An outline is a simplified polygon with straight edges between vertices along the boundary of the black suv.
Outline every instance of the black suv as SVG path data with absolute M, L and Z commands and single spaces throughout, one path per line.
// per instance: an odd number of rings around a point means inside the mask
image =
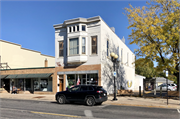
M 85 102 L 88 106 L 92 106 L 96 104 L 103 104 L 101 103 L 107 100 L 107 92 L 101 87 L 103 86 L 87 85 L 77 85 L 73 87 L 67 90 L 68 91 L 57 92 L 55 96 L 56 100 L 59 104 L 63 104 L 67 102 L 73 103 L 74 102 Z

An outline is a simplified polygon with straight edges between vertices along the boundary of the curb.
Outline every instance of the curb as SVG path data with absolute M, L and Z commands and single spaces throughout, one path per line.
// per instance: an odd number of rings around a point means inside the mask
M 149 105 L 145 105 L 131 104 L 127 104 L 113 103 L 106 103 L 112 105 L 124 106 L 128 106 L 141 107 L 155 108 L 160 108 L 173 109 L 180 109 L 180 105 L 179 107 L 177 106 L 167 106 L 169 105 L 165 106 L 159 106 Z

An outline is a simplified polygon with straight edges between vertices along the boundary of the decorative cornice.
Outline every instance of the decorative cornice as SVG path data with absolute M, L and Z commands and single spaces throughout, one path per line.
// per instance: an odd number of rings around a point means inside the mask
M 98 21 L 102 20 L 101 19 L 101 17 L 99 16 L 94 16 L 96 17 L 86 18 L 88 19 L 84 18 L 77 18 L 63 21 L 65 22 L 61 24 L 56 24 L 52 26 L 55 28 L 55 29 L 65 27 L 68 25 L 78 23 L 88 23 Z

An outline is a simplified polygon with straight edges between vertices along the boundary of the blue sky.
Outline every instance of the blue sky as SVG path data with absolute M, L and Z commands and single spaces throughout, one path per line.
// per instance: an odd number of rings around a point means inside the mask
M 131 32 L 131 30 L 127 28 L 129 24 L 127 18 L 123 13 L 125 7 L 129 7 L 128 5 L 129 3 L 135 6 L 139 6 L 141 7 L 146 5 L 146 1 L 140 0 L 142 1 L 136 1 L 130 0 L 132 1 L 1 1 L 1 15 L 0 20 L 1 24 L 0 35 L 0 39 L 8 41 L 22 45 L 23 48 L 39 51 L 43 54 L 55 56 L 55 34 L 53 26 L 55 24 L 63 23 L 65 19 L 66 20 L 74 18 L 81 17 L 87 18 L 95 16 L 99 16 L 111 27 L 115 27 L 115 31 L 117 35 L 121 38 L 124 36 L 126 40 L 126 45 L 133 51 L 138 47 L 135 45 L 130 45 L 129 43 L 128 36 Z

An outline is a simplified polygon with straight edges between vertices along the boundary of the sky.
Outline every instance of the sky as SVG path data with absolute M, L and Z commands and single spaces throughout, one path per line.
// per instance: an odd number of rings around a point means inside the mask
M 124 8 L 130 6 L 127 4 L 131 4 L 134 7 L 142 6 L 146 6 L 146 0 L 132 0 L 128 1 L 124 0 L 114 1 L 57 1 L 59 0 L 49 1 L 20 1 L 0 0 L 0 39 L 11 42 L 19 44 L 24 48 L 25 48 L 41 52 L 41 53 L 46 55 L 55 56 L 55 31 L 53 27 L 54 24 L 58 24 L 62 23 L 66 20 L 80 17 L 84 18 L 88 18 L 96 16 L 100 16 L 109 26 L 115 28 L 115 33 L 122 39 L 124 35 L 126 44 L 134 53 L 134 49 L 136 49 L 139 47 L 136 45 L 130 45 L 129 42 L 128 37 L 131 33 L 131 30 L 127 28 L 129 24 L 127 17 L 123 13 L 125 12 Z

